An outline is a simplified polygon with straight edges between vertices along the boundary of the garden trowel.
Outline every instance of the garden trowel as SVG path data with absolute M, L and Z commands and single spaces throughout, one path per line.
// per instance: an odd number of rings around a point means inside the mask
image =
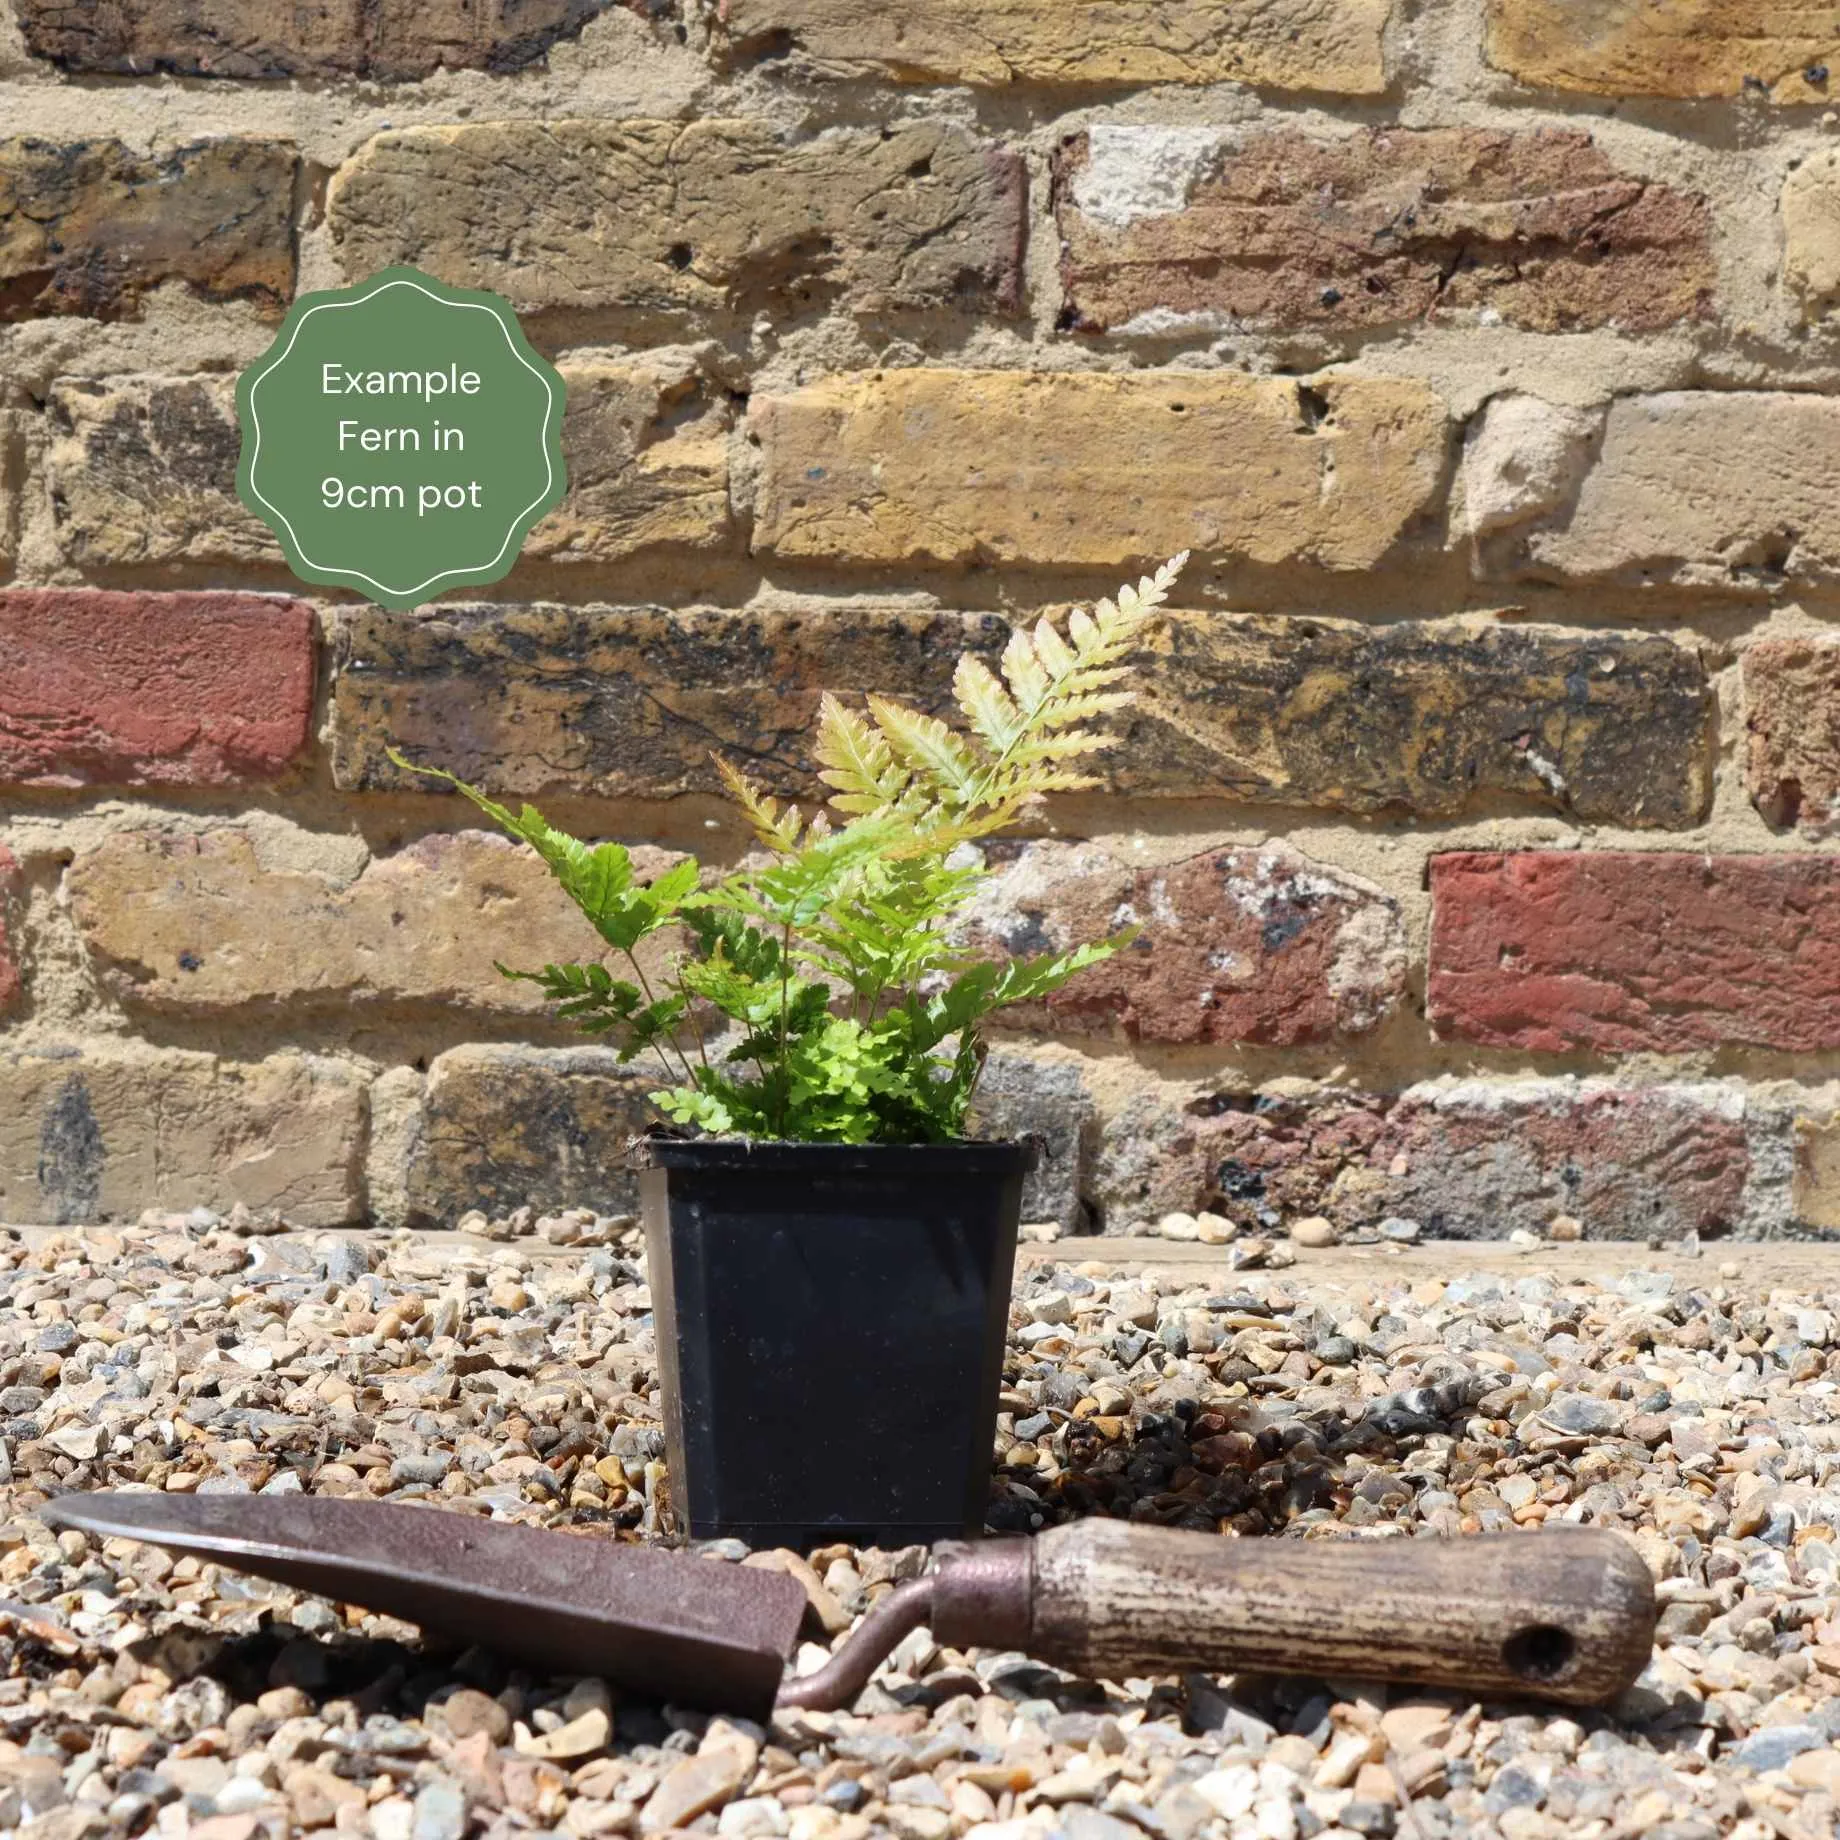
M 1187 1671 L 1285 1673 L 1400 1680 L 1500 1697 L 1531 1695 L 1588 1705 L 1609 1698 L 1632 1682 L 1651 1656 L 1656 1606 L 1648 1568 L 1615 1532 L 1575 1527 L 1463 1538 L 1234 1539 L 1100 1519 L 1081 1520 L 1038 1535 L 938 1547 L 932 1571 L 889 1592 L 819 1671 L 787 1679 L 808 1599 L 791 1575 L 688 1554 L 484 1520 L 469 1513 L 334 1498 L 182 1495 L 127 1491 L 63 1495 L 39 1511 L 50 1524 L 139 1540 L 418 1623 L 432 1636 L 485 1647 L 544 1671 L 598 1677 L 665 1700 L 765 1719 L 774 1708 L 832 1709 L 849 1703 L 906 1631 L 925 1624 L 944 1645 L 1015 1650 L 1073 1672 L 1108 1679 Z

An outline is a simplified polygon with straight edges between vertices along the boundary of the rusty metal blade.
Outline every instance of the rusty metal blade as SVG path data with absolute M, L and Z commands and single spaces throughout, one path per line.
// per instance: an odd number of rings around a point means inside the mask
M 39 1510 L 42 1520 L 99 1535 L 140 1540 L 420 1624 L 426 1632 L 489 1649 L 546 1671 L 599 1677 L 674 1703 L 767 1718 L 806 1608 L 805 1592 L 795 1579 L 780 1573 L 596 1539 L 486 1521 L 467 1513 L 332 1498 L 174 1495 L 131 1491 L 61 1495 Z

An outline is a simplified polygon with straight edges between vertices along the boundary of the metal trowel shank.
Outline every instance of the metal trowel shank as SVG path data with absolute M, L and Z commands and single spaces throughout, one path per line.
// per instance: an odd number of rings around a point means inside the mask
M 39 1511 L 45 1521 L 98 1535 L 147 1541 L 330 1598 L 399 1616 L 447 1638 L 480 1645 L 549 1672 L 602 1678 L 675 1703 L 768 1717 L 808 1601 L 798 1581 L 780 1573 L 485 1520 L 471 1514 L 331 1498 L 180 1495 L 106 1492 L 60 1496 Z

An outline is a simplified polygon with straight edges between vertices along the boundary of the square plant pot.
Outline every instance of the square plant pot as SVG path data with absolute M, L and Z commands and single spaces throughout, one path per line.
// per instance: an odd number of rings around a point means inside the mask
M 751 1545 L 807 1548 L 837 1540 L 894 1547 L 981 1531 L 992 1473 L 994 1432 L 1023 1183 L 1036 1151 L 1023 1142 L 873 1147 L 652 1138 L 643 1145 L 641 1186 L 673 1502 L 691 1538 L 738 1537 Z

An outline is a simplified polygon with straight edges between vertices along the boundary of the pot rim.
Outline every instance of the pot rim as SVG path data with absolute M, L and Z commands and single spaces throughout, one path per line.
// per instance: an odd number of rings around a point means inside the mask
M 742 1170 L 830 1173 L 853 1169 L 891 1174 L 907 1171 L 936 1177 L 1027 1174 L 1041 1161 L 1041 1142 L 1033 1137 L 1005 1140 L 966 1140 L 943 1144 L 837 1144 L 721 1137 L 679 1138 L 647 1136 L 636 1138 L 628 1145 L 628 1164 L 635 1169 Z

